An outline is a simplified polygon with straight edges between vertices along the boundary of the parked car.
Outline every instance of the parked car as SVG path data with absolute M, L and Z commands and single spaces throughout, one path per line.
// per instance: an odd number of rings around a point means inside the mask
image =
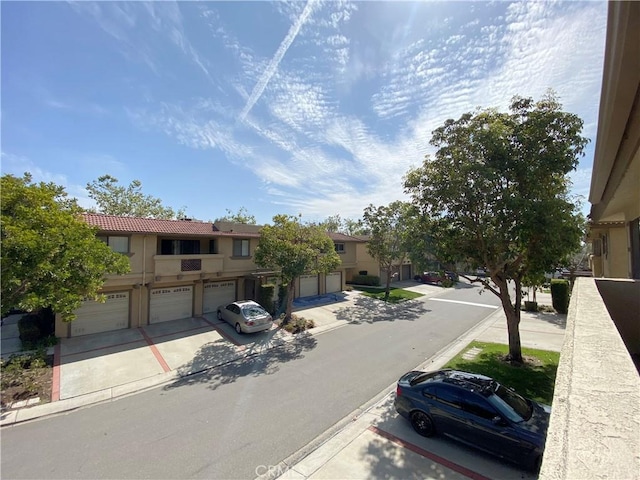
M 423 274 L 415 276 L 414 279 L 422 283 L 440 284 L 447 278 L 438 272 L 423 272 Z
M 445 271 L 445 276 L 454 282 L 458 282 L 459 280 L 459 276 L 456 272 L 450 271 Z
M 551 408 L 525 398 L 489 377 L 461 371 L 447 369 L 432 372 L 412 371 L 402 376 L 397 383 L 395 406 L 398 413 L 409 420 L 417 433 L 426 437 L 439 433 L 451 437 L 468 445 L 517 463 L 534 470 L 539 468 L 544 449 Z
M 272 316 L 260 305 L 254 301 L 248 300 L 233 302 L 223 307 L 218 308 L 217 313 L 218 319 L 223 320 L 235 327 L 236 333 L 251 333 L 270 329 L 273 323 Z

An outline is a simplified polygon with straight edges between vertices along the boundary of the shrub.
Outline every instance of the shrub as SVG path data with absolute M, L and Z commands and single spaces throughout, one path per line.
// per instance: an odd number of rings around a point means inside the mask
M 293 314 L 291 320 L 287 323 L 282 326 L 287 331 L 294 334 L 299 333 L 311 328 L 315 328 L 315 321 L 294 315 Z
M 380 286 L 380 277 L 372 275 L 357 275 L 353 277 L 352 282 L 354 284 L 361 285 L 376 286 Z
M 449 278 L 445 278 L 441 283 L 442 287 L 449 288 L 453 287 L 455 283 L 454 281 Z
M 23 316 L 18 322 L 19 336 L 24 348 L 29 349 L 34 349 L 40 346 L 48 346 L 56 344 L 54 333 L 55 327 L 55 318 L 53 312 L 49 307 Z
M 525 311 L 532 312 L 537 312 L 538 310 L 538 306 L 537 302 L 529 301 L 524 301 L 524 307 Z
M 262 284 L 259 289 L 259 302 L 267 311 L 273 315 L 275 312 L 275 307 L 273 299 L 276 286 L 273 284 Z
M 566 314 L 568 310 L 569 301 L 570 297 L 569 285 L 569 281 L 562 279 L 551 279 L 551 286 L 552 304 L 554 308 L 557 312 L 562 314 Z

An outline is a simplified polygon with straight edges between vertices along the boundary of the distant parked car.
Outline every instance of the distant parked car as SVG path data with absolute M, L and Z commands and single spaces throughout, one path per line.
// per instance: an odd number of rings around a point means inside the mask
M 454 282 L 458 282 L 459 280 L 459 276 L 456 272 L 450 271 L 445 271 L 445 276 Z
M 411 371 L 402 376 L 397 383 L 395 406 L 398 413 L 409 420 L 417 433 L 426 437 L 439 433 L 451 437 L 468 445 L 507 459 L 535 470 L 539 468 L 544 449 L 551 408 L 523 397 L 489 377 L 455 370 L 444 370 L 431 372 Z
M 273 323 L 272 316 L 260 305 L 254 301 L 248 300 L 233 302 L 223 307 L 218 308 L 217 313 L 218 319 L 223 320 L 235 327 L 236 333 L 252 333 L 270 329 Z
M 413 279 L 422 283 L 438 284 L 438 285 L 442 283 L 447 277 L 444 276 L 437 272 L 423 272 L 423 275 L 416 275 Z

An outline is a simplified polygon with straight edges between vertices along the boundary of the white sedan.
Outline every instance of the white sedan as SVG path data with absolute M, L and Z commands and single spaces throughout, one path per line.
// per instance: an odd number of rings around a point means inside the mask
M 270 329 L 273 323 L 272 316 L 259 304 L 251 300 L 245 300 L 233 302 L 223 307 L 218 308 L 217 315 L 218 319 L 225 321 L 234 327 L 237 333 L 251 333 Z

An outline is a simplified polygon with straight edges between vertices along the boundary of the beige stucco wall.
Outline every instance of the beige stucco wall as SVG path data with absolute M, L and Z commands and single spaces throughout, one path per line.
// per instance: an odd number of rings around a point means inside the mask
M 379 262 L 376 260 L 369 254 L 366 243 L 358 243 L 356 247 L 357 253 L 357 261 L 355 270 L 355 274 L 358 274 L 359 271 L 367 271 L 368 275 L 380 276 L 380 269 Z
M 629 259 L 629 250 L 627 229 L 623 227 L 613 228 L 608 230 L 608 253 L 604 259 L 604 276 L 611 278 L 628 278 L 630 270 Z

